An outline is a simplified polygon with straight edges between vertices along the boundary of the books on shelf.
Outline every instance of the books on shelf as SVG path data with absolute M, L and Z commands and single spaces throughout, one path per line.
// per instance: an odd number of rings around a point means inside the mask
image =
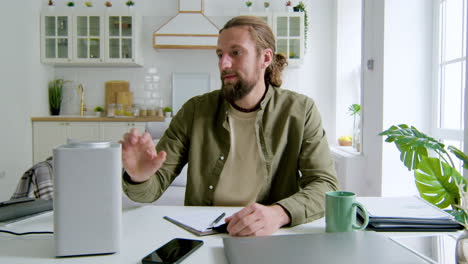
M 369 215 L 369 223 L 367 229 L 377 231 L 404 231 L 415 232 L 422 231 L 426 232 L 443 231 L 456 231 L 464 228 L 462 225 L 456 221 L 452 215 L 440 209 L 419 197 L 413 196 L 409 197 L 358 197 L 357 200 L 365 206 Z M 362 220 L 362 212 L 358 211 L 358 215 Z

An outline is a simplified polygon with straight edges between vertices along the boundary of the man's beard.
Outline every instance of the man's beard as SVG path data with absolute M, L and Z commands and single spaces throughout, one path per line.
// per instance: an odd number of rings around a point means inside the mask
M 221 78 L 222 84 L 222 91 L 224 96 L 228 102 L 232 103 L 243 98 L 251 92 L 256 84 L 258 80 L 259 76 L 259 72 L 257 72 L 252 80 L 247 80 L 243 78 L 236 72 L 233 73 L 236 74 L 237 80 L 235 83 L 224 83 L 223 77 Z M 222 76 L 228 73 L 227 72 L 223 72 Z

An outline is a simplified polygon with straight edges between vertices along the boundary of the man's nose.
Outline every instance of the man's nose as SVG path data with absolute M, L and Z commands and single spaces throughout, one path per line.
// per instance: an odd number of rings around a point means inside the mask
M 219 60 L 219 67 L 221 70 L 230 69 L 232 66 L 232 61 L 230 57 L 226 54 L 223 54 Z

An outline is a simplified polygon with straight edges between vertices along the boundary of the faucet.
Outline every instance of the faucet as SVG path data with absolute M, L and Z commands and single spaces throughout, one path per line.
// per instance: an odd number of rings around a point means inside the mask
M 80 95 L 80 116 L 84 116 L 85 109 L 84 98 L 84 88 L 82 84 L 80 83 L 78 86 L 78 92 Z

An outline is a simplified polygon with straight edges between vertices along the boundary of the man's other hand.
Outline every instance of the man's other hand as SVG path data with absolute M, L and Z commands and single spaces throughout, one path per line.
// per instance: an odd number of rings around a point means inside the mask
M 279 205 L 266 206 L 256 203 L 254 203 L 225 219 L 228 224 L 227 229 L 230 235 L 235 236 L 264 236 L 271 235 L 283 226 L 290 223 L 290 218 L 287 212 Z
M 124 134 L 123 140 L 119 141 L 122 145 L 122 160 L 123 166 L 133 182 L 143 182 L 149 179 L 162 165 L 166 159 L 166 153 L 163 151 L 157 153 L 152 139 L 149 133 L 145 132 L 141 136 L 136 128 L 132 128 L 129 133 Z

